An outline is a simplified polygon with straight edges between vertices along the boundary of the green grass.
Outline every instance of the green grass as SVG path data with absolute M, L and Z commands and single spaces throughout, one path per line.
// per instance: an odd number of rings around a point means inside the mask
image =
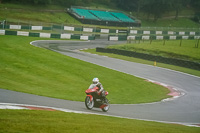
M 17 23 L 22 23 L 20 24 L 27 23 L 33 25 L 44 25 L 44 23 L 46 23 L 45 26 L 48 23 L 52 24 L 54 23 L 61 24 L 65 23 L 72 24 L 80 24 L 80 22 L 75 19 L 68 14 L 64 12 L 65 8 L 63 7 L 50 5 L 48 6 L 40 6 L 28 5 L 10 4 L 0 4 L 0 20 L 4 20 L 5 18 L 8 22 Z
M 173 19 L 159 19 L 159 20 L 155 22 L 152 20 L 150 20 L 142 19 L 142 27 L 166 27 L 173 28 L 171 27 L 178 28 L 182 27 L 187 28 L 199 28 L 200 26 L 200 24 L 197 23 L 188 18 L 180 18 L 177 20 L 176 21 L 173 17 Z M 167 30 L 166 28 L 165 30 Z M 185 29 L 184 30 L 185 32 Z
M 39 40 L 42 38 L 37 38 L 17 36 L 0 36 L 0 46 L 0 88 L 1 88 L 44 96 L 79 101 L 84 101 L 85 95 L 85 91 L 88 87 L 94 77 L 98 77 L 104 86 L 105 89 L 111 93 L 108 97 L 111 101 L 111 103 L 137 103 L 154 102 L 170 96 L 165 95 L 169 92 L 166 88 L 147 82 L 143 79 L 137 78 L 133 76 L 112 70 L 99 66 L 82 61 L 47 50 L 32 46 L 29 43 L 34 40 Z
M 82 25 L 81 23 L 72 17 L 68 14 L 64 12 L 65 8 L 66 7 L 52 5 L 44 6 L 25 5 L 13 4 L 0 4 L 0 20 L 4 20 L 5 19 L 9 22 L 11 22 L 17 24 L 24 24 L 24 23 L 32 25 L 39 25 L 50 26 L 47 23 L 65 24 Z M 142 26 L 145 27 L 170 27 L 199 28 L 200 24 L 196 23 L 189 18 L 180 18 L 176 20 L 172 18 L 166 19 L 159 19 L 156 23 L 152 20 L 147 20 L 145 15 L 143 14 L 145 13 L 141 13 L 139 19 L 143 20 L 142 21 Z M 121 11 L 120 10 L 120 9 L 115 6 L 117 5 L 112 5 L 112 7 L 100 4 L 94 3 L 89 3 L 88 2 L 87 7 L 89 7 L 108 10 L 112 10 L 112 9 Z M 191 10 L 184 9 L 181 13 L 181 16 L 194 14 Z M 97 26 L 103 28 L 122 29 L 119 27 L 115 27 Z M 172 16 L 176 13 L 172 12 L 174 13 L 164 15 L 165 17 L 170 16 Z M 92 27 L 90 26 L 96 27 L 95 25 L 83 25 L 86 26 Z M 124 28 L 123 26 L 123 29 L 127 29 L 126 27 Z M 136 17 L 136 15 L 134 12 L 133 15 L 134 13 Z
M 151 54 L 164 56 L 171 57 L 175 57 L 183 59 L 188 59 L 194 61 L 194 60 L 199 62 L 200 60 L 200 55 L 199 57 L 200 49 L 200 48 L 194 48 L 196 42 L 191 40 L 184 40 L 181 47 L 179 46 L 180 42 L 181 41 L 166 41 L 164 46 L 163 44 L 163 41 L 153 41 L 151 45 L 148 40 L 143 43 L 141 40 L 140 44 L 124 44 L 120 45 L 110 46 L 110 48 L 117 48 L 122 49 L 129 50 L 146 53 Z M 129 61 L 145 64 L 152 65 L 154 65 L 154 62 L 137 58 L 129 57 L 115 54 L 96 52 L 96 49 L 89 49 L 83 51 L 92 53 L 96 54 L 103 55 L 115 58 L 117 58 Z M 157 66 L 160 67 L 166 68 L 182 72 L 198 76 L 200 76 L 200 71 L 182 67 L 165 64 L 157 62 Z
M 28 132 L 33 133 L 63 133 L 65 132 L 70 133 L 74 132 L 79 133 L 87 132 L 88 133 L 124 133 L 122 132 L 129 133 L 167 133 L 200 133 L 200 128 L 194 127 L 187 127 L 182 125 L 170 124 L 166 124 L 154 122 L 148 122 L 136 120 L 125 119 L 112 117 L 92 115 L 81 114 L 67 113 L 56 111 L 57 112 L 45 111 L 41 111 L 19 110 L 0 110 L 0 133 L 11 133 L 15 132 L 26 133 Z
M 5 10 L 2 12 L 1 10 L 0 15 L 0 20 L 4 20 L 5 19 L 9 22 L 19 23 L 23 24 L 24 23 L 30 23 L 32 25 L 44 25 L 44 23 L 48 23 L 52 24 L 55 23 L 60 24 L 64 23 L 73 24 L 80 24 L 80 22 L 79 22 L 73 18 L 68 14 L 63 11 L 64 12 L 42 12 L 42 13 L 37 11 L 25 10 Z M 39 14 L 41 15 L 38 15 Z
M 181 46 L 180 45 L 180 40 L 175 40 L 165 41 L 165 45 L 163 39 L 162 41 L 152 41 L 151 45 L 149 41 L 146 41 L 139 43 L 141 44 L 136 43 L 128 44 L 124 44 L 112 46 L 107 47 L 109 48 L 113 48 L 125 50 L 138 52 L 141 53 L 146 53 L 148 54 L 160 56 L 172 58 L 176 58 L 193 61 L 200 62 L 200 45 L 199 48 L 195 48 L 195 44 L 196 44 L 198 40 L 183 40 Z

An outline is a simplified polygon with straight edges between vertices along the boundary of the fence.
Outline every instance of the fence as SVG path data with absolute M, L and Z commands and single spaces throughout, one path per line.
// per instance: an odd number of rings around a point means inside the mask
M 7 29 L 9 28 L 8 25 L 21 25 L 23 30 L 24 29 L 32 30 L 31 26 L 39 26 L 43 27 L 43 30 L 61 30 L 58 32 L 62 32 L 63 30 L 74 31 L 83 31 L 105 33 L 122 33 L 121 31 L 125 32 L 131 35 L 134 34 L 173 34 L 177 34 L 182 32 L 186 32 L 186 34 L 189 32 L 194 32 L 200 34 L 200 28 L 186 28 L 168 27 L 132 27 L 122 28 L 118 29 L 117 27 L 114 29 L 110 29 L 109 27 L 101 28 L 96 26 L 86 25 L 79 25 L 67 24 L 49 23 L 41 22 L 27 21 L 17 20 L 19 21 L 7 20 L 3 23 L 0 23 L 0 28 L 3 29 Z M 3 19 L 2 22 L 4 21 Z
M 171 30 L 173 29 L 167 30 L 146 30 L 129 28 L 127 29 L 117 29 L 101 28 L 97 27 L 77 26 L 72 26 L 68 25 L 68 26 L 61 24 L 62 25 L 57 24 L 43 23 L 36 23 L 30 22 L 20 21 L 19 20 L 17 24 L 12 22 L 12 23 L 8 21 L 4 21 L 4 22 L 0 24 L 0 29 L 19 30 L 23 30 L 31 32 L 40 31 L 45 32 L 43 31 L 53 34 L 58 34 L 71 33 L 81 35 L 85 34 L 89 34 L 93 36 L 92 34 L 109 34 L 108 40 L 114 41 L 135 40 L 170 40 L 175 39 L 173 40 L 190 39 L 200 39 L 200 32 L 198 28 L 194 29 L 192 27 L 190 32 L 188 28 L 187 28 L 185 32 L 184 29 L 179 29 Z M 21 24 L 27 24 L 25 25 L 19 25 Z
M 61 34 L 45 33 L 38 33 L 32 32 L 18 31 L 2 30 L 0 30 L 0 35 L 10 35 L 25 36 L 35 37 L 50 38 L 65 39 L 73 39 L 88 40 L 94 40 L 95 38 L 95 36 L 89 36 L 79 35 L 65 34 Z

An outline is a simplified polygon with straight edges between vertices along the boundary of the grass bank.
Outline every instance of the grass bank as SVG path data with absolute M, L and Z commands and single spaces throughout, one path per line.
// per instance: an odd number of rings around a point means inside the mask
M 195 22 L 190 18 L 181 18 L 177 19 L 177 20 L 173 18 L 165 19 L 164 18 L 162 19 L 162 18 L 160 19 L 155 22 L 152 20 L 150 20 L 142 19 L 142 27 L 148 27 L 146 28 L 151 27 L 168 27 L 169 29 L 173 29 L 173 26 L 175 30 L 177 28 L 181 28 L 183 27 L 187 29 L 183 29 L 186 30 L 188 29 L 186 28 L 200 28 L 200 24 Z
M 199 52 L 200 54 L 200 48 L 195 48 L 196 40 L 183 40 L 182 43 L 181 47 L 180 45 L 180 40 L 175 40 L 177 41 L 166 41 L 164 46 L 163 43 L 165 42 L 161 41 L 153 41 L 150 45 L 150 42 L 148 41 L 141 42 L 139 43 L 129 44 L 125 44 L 109 46 L 108 48 L 114 48 L 118 49 L 129 50 L 137 52 L 150 54 L 155 55 L 163 56 L 165 57 L 176 58 L 200 62 L 200 57 Z M 129 61 L 145 64 L 152 65 L 154 65 L 154 62 L 137 58 L 130 57 L 113 54 L 96 52 L 96 50 L 94 49 L 87 49 L 89 50 L 84 50 L 84 51 L 96 54 L 109 56 L 110 57 L 117 58 Z M 200 71 L 172 65 L 166 64 L 161 63 L 157 62 L 157 66 L 166 68 L 178 71 L 183 72 L 194 75 L 199 76 L 200 76 Z
M 28 37 L 18 36 L 0 36 L 0 46 L 0 88 L 23 92 L 28 93 L 45 96 L 63 99 L 73 100 L 78 101 L 84 101 L 85 95 L 85 91 L 88 87 L 94 77 L 98 77 L 101 81 L 105 89 L 111 93 L 108 97 L 111 101 L 111 103 L 137 103 L 154 102 L 168 97 L 167 94 L 169 91 L 164 87 L 147 82 L 143 79 L 137 78 L 133 76 L 112 70 L 99 66 L 82 61 L 66 56 L 60 54 L 55 52 L 44 49 L 38 48 L 31 45 L 30 46 L 30 42 L 34 40 L 41 40 L 41 38 Z
M 56 23 L 57 24 L 61 24 L 65 23 L 72 24 L 81 24 L 80 22 L 75 19 L 65 12 L 65 8 L 64 7 L 51 5 L 45 6 L 24 5 L 14 4 L 0 4 L 0 20 L 7 20 L 8 22 L 17 23 L 21 23 L 22 26 L 23 22 L 25 24 L 27 23 L 33 25 L 44 25 L 44 26 L 49 23 L 50 24 Z
M 133 120 L 118 118 L 104 116 L 90 115 L 81 114 L 67 113 L 56 111 L 57 112 L 45 111 L 41 111 L 19 110 L 0 110 L 0 129 L 1 127 L 0 133 L 22 132 L 27 132 L 31 133 L 40 132 L 45 133 L 66 132 L 71 133 L 69 132 L 83 133 L 81 132 L 94 133 L 121 133 L 125 132 L 126 133 L 161 133 L 159 132 L 166 133 L 199 133 L 200 128 L 194 127 L 188 127 L 180 125 L 170 124 L 166 124 L 154 122 L 148 122 L 136 120 Z M 99 124 L 99 122 L 103 122 L 103 124 Z
M 182 43 L 181 40 L 169 40 L 165 41 L 161 40 L 162 41 L 152 41 L 150 45 L 150 41 L 141 41 L 141 43 L 124 44 L 112 46 L 107 47 L 110 48 L 112 48 L 125 50 L 137 52 L 141 53 L 145 53 L 153 55 L 167 57 L 172 58 L 176 58 L 180 59 L 193 61 L 198 62 L 200 62 L 200 45 L 197 49 L 195 46 L 198 42 L 198 40 L 182 40 Z
M 48 26 L 53 24 L 57 24 L 76 25 L 83 26 L 80 22 L 75 19 L 65 12 L 66 7 L 53 5 L 41 6 L 37 5 L 37 6 L 32 5 L 8 4 L 0 4 L 0 21 L 5 20 L 5 19 L 9 22 L 11 22 L 15 24 L 19 24 L 21 25 L 25 24 L 32 25 L 39 25 Z M 141 13 L 139 18 L 142 22 L 142 27 L 144 27 L 148 30 L 149 27 L 170 27 L 168 28 L 174 27 L 195 28 L 199 28 L 200 24 L 197 23 L 191 20 L 191 18 L 180 18 L 176 20 L 172 17 L 175 13 L 163 15 L 166 17 L 170 17 L 168 18 L 162 18 L 155 22 L 153 20 L 147 19 L 145 14 Z M 96 8 L 100 10 L 102 9 L 107 10 L 112 10 L 112 9 L 121 11 L 115 6 L 109 7 L 105 5 L 102 5 L 98 3 L 89 3 L 88 2 L 87 7 L 91 7 Z M 189 10 L 185 10 L 181 12 L 181 16 L 194 15 L 192 14 L 194 13 Z M 92 27 L 90 26 L 97 27 L 119 29 L 119 27 L 96 26 L 94 26 L 96 25 L 83 25 L 86 26 Z M 127 29 L 127 27 L 123 27 L 123 29 Z M 137 16 L 136 14 L 133 16 Z

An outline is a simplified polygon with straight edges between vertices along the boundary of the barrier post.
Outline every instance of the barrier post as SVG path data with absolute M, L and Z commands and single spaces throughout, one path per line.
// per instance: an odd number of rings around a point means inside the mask
M 150 40 L 150 45 L 152 42 L 152 37 Z
M 180 48 L 182 45 L 182 38 L 180 41 Z
M 164 40 L 163 45 L 165 45 L 165 39 L 164 38 L 163 42 Z
M 4 28 L 5 24 L 5 20 L 3 20 L 2 25 L 3 25 L 3 29 L 6 29 Z
M 155 60 L 154 62 L 154 66 L 157 66 L 157 62 Z

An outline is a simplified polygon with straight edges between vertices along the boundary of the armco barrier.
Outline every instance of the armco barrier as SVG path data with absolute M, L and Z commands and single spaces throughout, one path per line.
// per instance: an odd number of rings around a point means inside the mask
M 51 30 L 56 29 L 70 31 L 75 31 L 88 32 L 93 33 L 91 32 L 108 33 L 116 33 L 114 34 L 122 33 L 126 33 L 132 35 L 150 35 L 148 36 L 155 35 L 160 35 L 167 36 L 165 35 L 171 36 L 169 35 L 180 36 L 200 36 L 200 31 L 182 31 L 179 29 L 181 31 L 176 31 L 168 30 L 170 31 L 163 30 L 165 31 L 159 30 L 146 30 L 128 29 L 121 30 L 113 29 L 103 29 L 94 27 L 92 28 L 83 27 L 81 26 L 77 27 L 71 26 L 57 25 L 53 25 L 49 27 L 40 26 L 22 25 L 4 25 L 4 28 L 2 24 L 0 24 L 0 28 L 3 29 L 12 29 L 19 30 L 23 29 L 36 30 Z
M 196 35 L 200 35 L 200 32 L 198 31 L 156 31 L 148 30 L 150 31 L 140 30 L 130 30 L 129 33 L 133 35 L 135 34 L 140 35 L 192 35 L 192 36 Z
M 14 31 L 4 30 L 0 30 L 0 35 L 12 35 L 23 36 L 38 37 L 47 38 L 51 38 L 66 39 L 73 39 L 88 40 L 95 40 L 95 36 L 91 36 L 79 35 L 63 34 L 59 34 L 47 33 L 37 33 L 22 31 Z
M 108 39 L 108 40 L 113 41 L 118 41 L 133 40 L 183 40 L 181 39 L 189 40 L 200 39 L 200 35 L 198 36 L 192 36 L 182 35 L 184 36 L 179 35 L 175 36 L 177 35 L 168 35 L 164 36 L 160 35 L 154 36 L 156 35 L 138 35 L 132 36 L 120 35 L 116 36 L 110 35 Z
M 96 53 L 97 52 L 112 53 L 115 54 L 127 56 L 132 57 L 138 58 L 146 60 L 159 62 L 162 63 L 174 65 L 182 67 L 190 68 L 191 69 L 200 70 L 200 63 L 196 62 L 195 62 L 184 60 L 172 58 L 168 58 L 160 56 L 148 55 L 150 54 L 139 53 L 131 51 L 121 50 L 117 49 L 113 49 L 101 48 L 97 47 L 96 49 Z

